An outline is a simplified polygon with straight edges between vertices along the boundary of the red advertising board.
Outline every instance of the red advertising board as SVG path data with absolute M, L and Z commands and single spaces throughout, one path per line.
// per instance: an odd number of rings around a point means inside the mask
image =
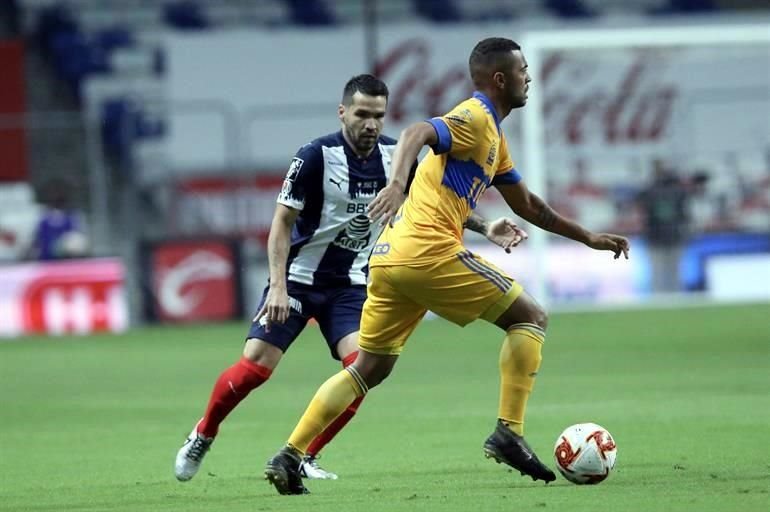
M 20 122 L 20 115 L 25 112 L 24 85 L 24 72 L 23 61 L 24 49 L 21 41 L 0 41 L 0 73 L 1 77 L 0 82 L 0 181 L 22 181 L 27 179 L 26 142 L 24 129 Z
M 178 236 L 192 236 L 203 234 L 207 236 L 230 237 L 250 237 L 266 242 L 277 198 L 283 182 L 285 171 L 279 173 L 261 174 L 251 178 L 214 177 L 189 179 L 178 182 L 173 197 L 168 219 L 168 231 Z
M 227 320 L 238 316 L 241 310 L 239 268 L 237 248 L 232 242 L 215 240 L 193 240 L 189 241 L 171 241 L 158 243 L 148 249 L 148 269 L 150 273 L 152 314 L 155 319 L 166 322 L 182 322 Z
M 119 259 L 103 258 L 44 263 L 30 263 L 0 267 L 0 337 L 15 336 L 25 334 L 83 334 L 108 331 L 115 332 L 126 330 L 128 323 L 128 312 L 124 289 L 124 267 Z

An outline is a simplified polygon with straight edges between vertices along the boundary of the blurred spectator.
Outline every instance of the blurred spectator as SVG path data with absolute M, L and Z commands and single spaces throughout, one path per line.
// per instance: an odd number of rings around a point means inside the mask
M 586 161 L 582 158 L 576 158 L 573 163 L 574 164 L 573 171 L 570 175 L 572 179 L 567 188 L 567 194 L 573 199 L 579 197 L 594 199 L 602 198 L 606 196 L 606 189 L 592 181 L 589 175 L 589 167 Z
M 688 195 L 686 185 L 660 158 L 653 161 L 653 180 L 640 194 L 638 199 L 644 213 L 644 233 L 649 246 L 653 274 L 652 287 L 654 292 L 673 292 L 679 290 L 679 263 L 684 243 L 687 239 L 689 228 Z
M 19 33 L 19 12 L 17 0 L 4 0 L 0 2 L 0 39 L 7 37 L 16 37 Z
M 52 180 L 45 185 L 41 191 L 40 201 L 44 207 L 37 225 L 30 253 L 32 257 L 39 260 L 51 260 L 86 256 L 89 248 L 89 241 L 84 224 L 82 213 L 73 207 L 71 186 L 68 182 L 61 180 Z
M 559 16 L 566 18 L 589 18 L 595 16 L 595 13 L 584 4 L 582 0 L 545 0 L 544 5 Z

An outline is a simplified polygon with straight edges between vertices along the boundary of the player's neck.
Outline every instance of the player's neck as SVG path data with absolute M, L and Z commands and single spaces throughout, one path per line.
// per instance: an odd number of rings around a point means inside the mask
M 498 118 L 498 122 L 502 122 L 507 116 L 511 112 L 512 108 L 509 104 L 504 103 L 493 94 L 486 90 L 479 88 L 478 91 L 485 95 L 492 104 L 495 110 L 495 112 Z

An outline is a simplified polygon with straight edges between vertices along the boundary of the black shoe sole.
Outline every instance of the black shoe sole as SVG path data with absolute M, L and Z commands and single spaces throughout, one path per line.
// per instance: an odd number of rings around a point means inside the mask
M 486 458 L 495 460 L 496 463 L 501 464 L 505 464 L 510 467 L 520 472 L 521 476 L 529 476 L 533 481 L 542 480 L 547 484 L 555 480 L 555 477 L 551 479 L 536 476 L 529 473 L 521 469 L 514 466 L 506 460 L 493 448 L 486 445 L 483 448 L 484 453 Z
M 265 470 L 264 476 L 266 480 L 275 487 L 279 494 L 284 495 L 293 494 L 289 486 L 289 477 L 287 473 L 283 468 L 276 466 L 268 466 Z
M 290 477 L 287 471 L 283 467 L 272 465 L 268 465 L 265 470 L 264 477 L 270 484 L 272 484 L 281 495 L 296 495 L 307 494 L 311 493 L 308 489 L 303 487 L 300 492 L 293 490 L 290 481 Z

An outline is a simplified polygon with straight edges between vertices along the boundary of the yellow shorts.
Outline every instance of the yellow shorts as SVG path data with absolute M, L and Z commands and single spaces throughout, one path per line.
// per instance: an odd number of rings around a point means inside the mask
M 400 266 L 379 266 L 370 268 L 370 282 L 367 288 L 367 298 L 363 307 L 359 336 L 359 346 L 364 351 L 380 354 L 400 354 L 407 339 L 428 310 L 454 323 L 463 326 L 480 317 L 493 322 L 516 300 L 523 290 L 521 286 L 501 270 L 480 257 L 465 251 L 432 264 L 418 267 Z

